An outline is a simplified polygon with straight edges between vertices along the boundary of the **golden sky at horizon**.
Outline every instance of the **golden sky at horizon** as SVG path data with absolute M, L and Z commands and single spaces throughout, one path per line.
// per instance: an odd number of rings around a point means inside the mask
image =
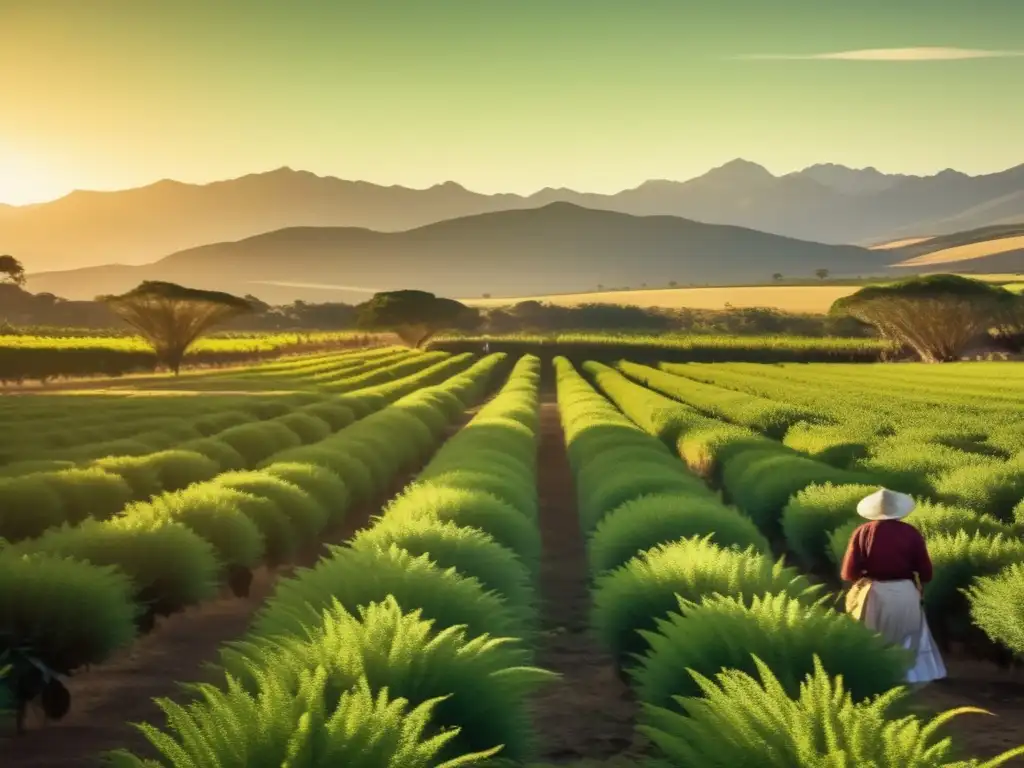
M 950 166 L 969 173 L 993 172 L 1020 163 L 1024 101 L 1013 97 L 1024 77 L 1024 58 L 1011 54 L 1024 45 L 1024 3 L 1014 0 L 977 0 L 971 4 L 920 0 L 864 0 L 855 4 L 749 0 L 614 2 L 610 0 L 498 3 L 443 0 L 422 4 L 385 0 L 372 2 L 174 2 L 0 0 L 0 202 L 21 204 L 56 198 L 74 189 L 121 189 L 168 178 L 201 183 L 286 166 L 338 177 L 421 188 L 451 179 L 479 192 L 531 192 L 549 185 L 611 193 L 651 178 L 686 179 L 740 156 L 783 174 L 820 161 L 925 175 Z M 883 54 L 842 53 L 883 48 Z

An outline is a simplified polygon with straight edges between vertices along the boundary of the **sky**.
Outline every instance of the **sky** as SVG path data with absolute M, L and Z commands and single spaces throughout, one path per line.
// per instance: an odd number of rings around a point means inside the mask
M 950 167 L 976 175 L 1022 163 L 1024 48 L 1024 0 L 361 0 L 0 0 L 0 203 L 21 204 L 52 199 L 76 189 L 121 189 L 168 178 L 202 183 L 287 166 L 327 175 L 421 188 L 452 179 L 478 192 L 530 192 L 549 186 L 610 193 L 652 178 L 687 179 L 739 156 L 783 174 L 820 161 L 922 175 Z

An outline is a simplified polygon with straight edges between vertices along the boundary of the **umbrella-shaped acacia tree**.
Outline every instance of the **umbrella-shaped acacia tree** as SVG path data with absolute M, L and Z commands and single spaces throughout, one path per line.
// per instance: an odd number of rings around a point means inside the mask
M 885 339 L 911 348 L 926 362 L 943 362 L 959 359 L 970 344 L 995 326 L 1017 299 L 1012 293 L 994 285 L 954 275 L 933 275 L 884 284 L 867 286 L 833 304 L 830 312 L 835 315 L 848 315 L 874 326 Z
M 195 341 L 214 327 L 242 314 L 252 311 L 250 303 L 244 299 L 225 293 L 192 289 L 168 282 L 145 281 L 129 292 L 119 295 L 99 296 L 97 300 L 107 304 L 113 311 L 137 331 L 153 348 L 159 362 L 178 374 L 186 352 Z
M 431 293 L 413 290 L 376 293 L 372 299 L 358 307 L 358 324 L 365 329 L 394 331 L 408 345 L 419 348 L 436 333 L 443 330 L 473 330 L 482 322 L 479 311 L 452 299 L 440 298 Z
M 3 276 L 4 281 L 12 283 L 20 287 L 24 285 L 25 281 L 25 274 L 23 265 L 14 256 L 8 255 L 0 255 L 0 276 Z

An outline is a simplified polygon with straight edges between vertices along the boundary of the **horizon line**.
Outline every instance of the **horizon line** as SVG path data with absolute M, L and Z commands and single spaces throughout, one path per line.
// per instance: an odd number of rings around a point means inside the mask
M 127 187 L 91 189 L 76 188 L 56 197 L 25 203 L 6 203 L 0 199 L 0 208 L 25 209 L 50 204 L 76 194 L 114 194 L 141 190 L 167 183 L 193 187 L 202 187 L 237 181 L 252 176 L 264 176 L 281 171 L 310 174 L 319 179 L 331 179 L 353 183 L 362 183 L 380 187 L 422 192 L 444 186 L 457 186 L 466 191 L 490 197 L 506 195 L 524 198 L 529 198 L 543 193 L 564 191 L 603 196 L 612 196 L 637 189 L 646 184 L 654 182 L 664 182 L 681 184 L 698 179 L 714 171 L 734 163 L 746 163 L 759 166 L 776 178 L 799 174 L 815 167 L 834 166 L 854 171 L 866 171 L 873 170 L 884 175 L 914 178 L 930 178 L 945 172 L 951 172 L 974 178 L 1002 173 L 1024 165 L 1024 161 L 1013 163 L 997 170 L 971 174 L 949 167 L 938 169 L 928 174 L 919 174 L 888 170 L 884 171 L 873 165 L 856 167 L 830 162 L 820 162 L 782 173 L 773 172 L 763 164 L 736 157 L 695 176 L 685 178 L 649 177 L 631 186 L 620 188 L 613 192 L 598 192 L 582 190 L 564 186 L 545 186 L 528 193 L 502 191 L 482 192 L 451 179 L 422 187 L 407 186 L 399 183 L 389 183 L 364 179 L 347 179 L 329 173 L 322 175 L 310 170 L 285 165 L 225 178 L 212 179 L 208 181 L 185 181 L 165 177 L 148 183 Z

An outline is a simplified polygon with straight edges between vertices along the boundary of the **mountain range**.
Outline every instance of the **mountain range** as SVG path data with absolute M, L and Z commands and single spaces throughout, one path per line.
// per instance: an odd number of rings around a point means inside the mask
M 771 283 L 774 274 L 811 275 L 822 268 L 839 275 L 854 269 L 877 275 L 898 257 L 893 252 L 802 241 L 739 227 L 701 223 L 673 216 L 637 216 L 556 202 L 537 208 L 494 212 L 444 221 L 397 233 L 345 227 L 299 227 L 282 229 L 249 238 L 183 250 L 148 265 L 110 265 L 30 275 L 28 289 L 72 299 L 125 291 L 143 280 L 163 280 L 243 295 L 250 294 L 274 304 L 293 300 L 363 302 L 373 291 L 412 288 L 463 298 L 531 295 L 643 286 Z
M 77 191 L 52 202 L 22 206 L 0 206 L 0 253 L 15 254 L 31 273 L 109 264 L 144 264 L 192 247 L 243 239 L 281 229 L 304 227 L 351 227 L 386 232 L 407 231 L 442 221 L 501 211 L 537 208 L 556 202 L 640 216 L 674 216 L 711 224 L 733 225 L 792 238 L 830 244 L 869 244 L 905 237 L 946 234 L 993 225 L 1024 222 L 1024 165 L 988 175 L 970 176 L 950 169 L 929 177 L 885 174 L 873 168 L 852 169 L 830 163 L 777 177 L 755 163 L 737 159 L 689 181 L 652 180 L 613 195 L 547 188 L 530 195 L 475 193 L 451 181 L 421 190 L 338 179 L 286 168 L 201 185 L 165 180 L 140 188 L 111 192 Z

